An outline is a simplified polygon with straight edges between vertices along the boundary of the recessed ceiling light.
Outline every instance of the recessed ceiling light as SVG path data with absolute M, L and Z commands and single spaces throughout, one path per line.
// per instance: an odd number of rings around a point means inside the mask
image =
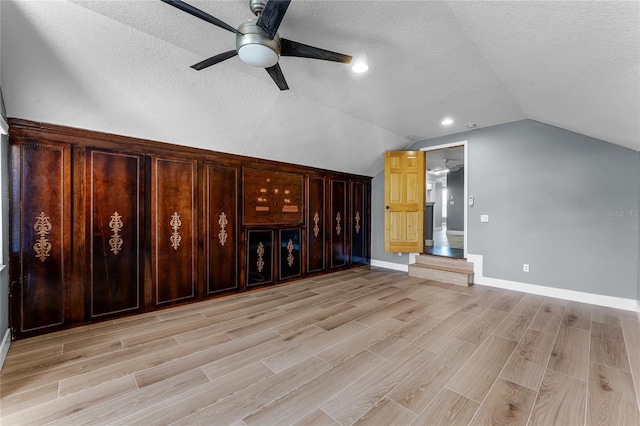
M 445 126 L 449 126 L 450 125 L 454 122 L 452 118 L 445 118 L 441 121 L 441 125 Z
M 472 129 L 478 126 L 477 125 L 476 123 L 469 123 L 465 125 L 467 126 L 466 127 L 470 129 Z
M 355 73 L 363 73 L 369 70 L 369 65 L 363 62 L 356 62 L 352 67 L 352 71 Z

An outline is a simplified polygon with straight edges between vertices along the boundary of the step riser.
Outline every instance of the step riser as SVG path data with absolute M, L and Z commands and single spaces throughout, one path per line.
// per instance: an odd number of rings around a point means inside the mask
M 473 263 L 467 261 L 463 259 L 455 259 L 438 256 L 420 255 L 416 257 L 416 263 L 427 265 L 433 265 L 443 267 L 448 267 L 465 270 L 473 272 Z
M 473 283 L 473 273 L 465 274 L 439 270 L 429 269 L 429 267 L 409 265 L 409 276 L 414 277 L 442 282 L 466 287 Z

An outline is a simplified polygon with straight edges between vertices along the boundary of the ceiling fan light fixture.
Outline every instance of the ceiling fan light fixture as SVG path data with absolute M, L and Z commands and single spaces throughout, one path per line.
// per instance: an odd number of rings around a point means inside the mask
M 369 65 L 363 62 L 356 62 L 356 63 L 352 65 L 352 71 L 355 73 L 364 73 L 368 71 L 369 69 Z
M 246 44 L 238 49 L 239 58 L 245 63 L 252 66 L 264 68 L 269 68 L 277 64 L 279 57 L 277 53 L 267 46 L 259 44 Z

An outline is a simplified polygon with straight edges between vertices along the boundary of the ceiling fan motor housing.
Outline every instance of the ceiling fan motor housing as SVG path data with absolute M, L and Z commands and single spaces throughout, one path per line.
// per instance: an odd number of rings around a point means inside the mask
M 281 51 L 281 47 L 280 36 L 276 33 L 273 39 L 270 39 L 263 29 L 256 24 L 257 19 L 250 19 L 239 26 L 236 35 L 236 49 L 241 60 L 250 65 L 258 67 L 267 68 L 275 65 L 278 61 Z

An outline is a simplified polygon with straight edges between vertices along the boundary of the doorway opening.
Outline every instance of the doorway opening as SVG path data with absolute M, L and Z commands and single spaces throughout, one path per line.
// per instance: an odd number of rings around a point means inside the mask
M 426 172 L 425 241 L 424 253 L 441 256 L 456 258 L 466 258 L 467 248 L 467 202 L 468 198 L 467 181 L 467 173 L 468 157 L 466 141 L 438 146 L 423 148 L 426 153 Z

